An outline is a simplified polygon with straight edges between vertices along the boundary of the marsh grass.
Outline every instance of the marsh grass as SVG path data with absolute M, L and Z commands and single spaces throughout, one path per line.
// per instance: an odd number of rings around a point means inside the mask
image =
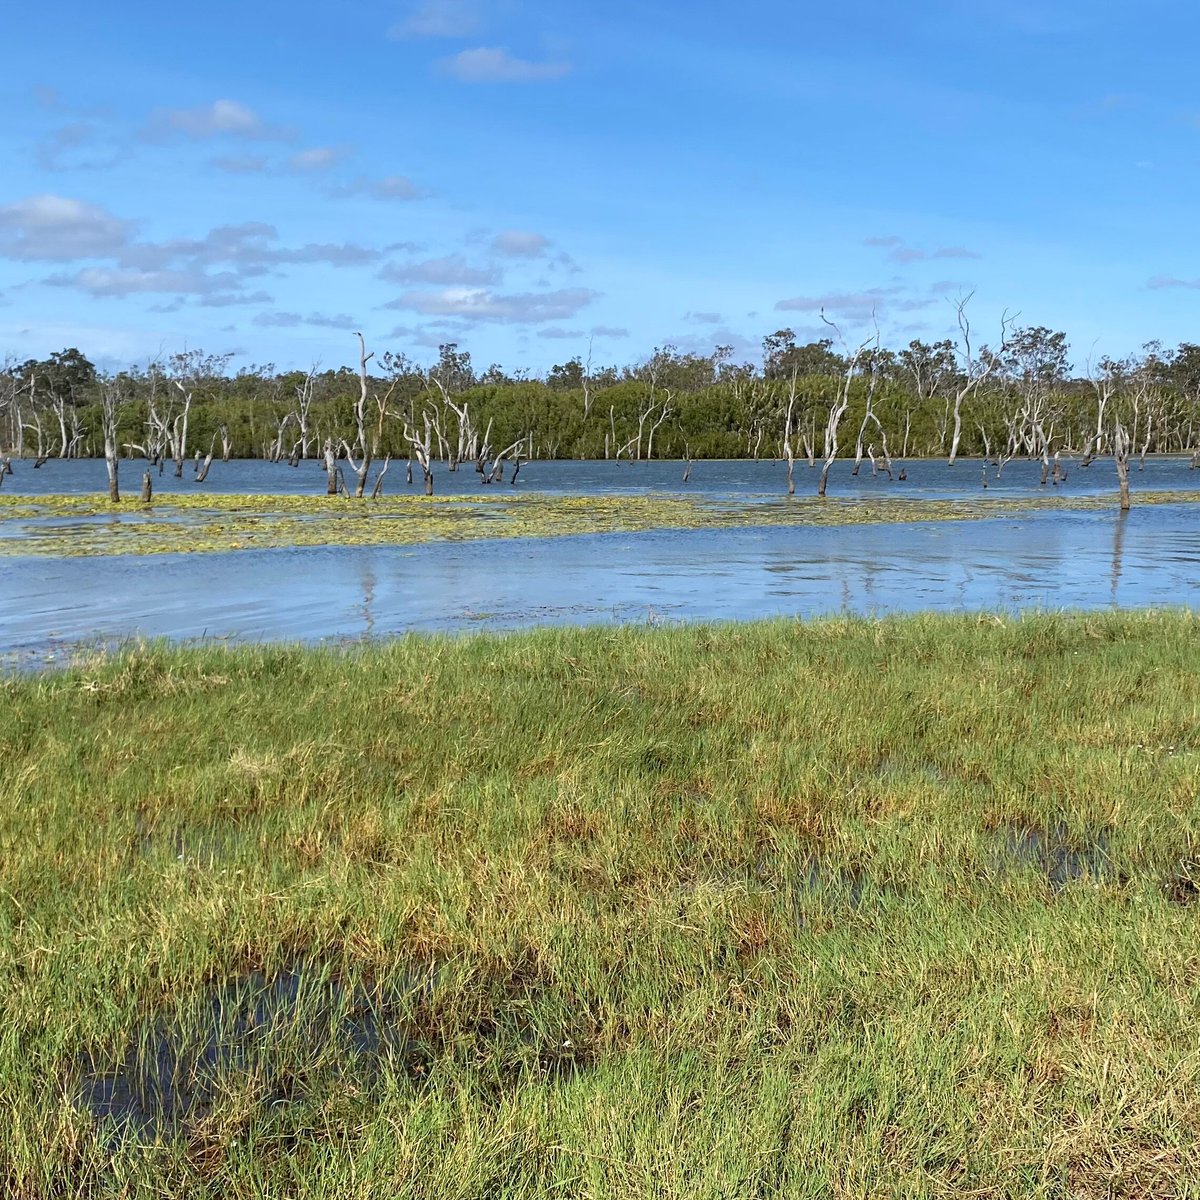
M 22 1200 L 45 1196 L 1185 1197 L 1200 1194 L 1199 957 L 1200 628 L 1193 616 L 1094 614 L 574 630 L 453 639 L 413 638 L 351 651 L 140 647 L 48 676 L 0 681 L 0 1112 L 0 1193 Z
M 0 555 L 89 556 L 231 551 L 282 546 L 347 545 L 400 545 L 485 538 L 546 537 L 668 529 L 854 525 L 923 521 L 973 520 L 1047 510 L 1092 511 L 1114 508 L 1112 497 L 1056 494 L 1015 498 L 996 496 L 971 500 L 814 498 L 769 499 L 759 496 L 745 500 L 668 494 L 562 496 L 494 491 L 490 498 L 400 496 L 369 500 L 289 495 L 163 495 L 147 506 L 132 502 L 113 507 L 105 497 L 77 495 L 0 496 Z M 1198 503 L 1200 491 L 1167 491 L 1139 494 L 1140 505 Z

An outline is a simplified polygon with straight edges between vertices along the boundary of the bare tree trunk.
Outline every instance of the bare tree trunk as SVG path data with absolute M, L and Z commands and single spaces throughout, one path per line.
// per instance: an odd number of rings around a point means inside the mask
M 1129 484 L 1129 472 L 1128 465 L 1130 446 L 1129 438 L 1122 424 L 1118 421 L 1115 427 L 1113 439 L 1113 450 L 1114 462 L 1119 482 L 1120 496 L 1120 511 L 1128 512 L 1131 506 Z
M 335 453 L 333 447 L 332 438 L 326 438 L 323 451 L 325 468 L 327 476 L 327 495 L 336 496 L 338 491 L 337 482 L 337 469 Z
M 382 469 L 378 473 L 372 492 L 371 499 L 378 499 L 383 493 L 383 480 L 388 470 L 390 463 L 390 454 L 385 459 Z
M 206 456 L 196 472 L 196 483 L 203 483 L 206 479 L 212 464 L 215 450 L 216 438 L 217 434 L 214 434 L 210 443 L 210 448 Z

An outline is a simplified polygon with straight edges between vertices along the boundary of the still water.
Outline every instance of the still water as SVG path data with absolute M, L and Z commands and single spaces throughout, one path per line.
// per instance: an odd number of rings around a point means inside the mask
M 853 612 L 865 614 L 933 610 L 1136 607 L 1194 605 L 1200 595 L 1200 508 L 1170 504 L 1078 513 L 1050 512 L 983 520 L 865 526 L 687 530 L 385 547 L 331 547 L 109 558 L 6 558 L 0 600 L 0 652 L 9 663 L 42 657 L 68 642 L 146 637 L 327 641 L 379 637 L 414 630 L 508 629 L 539 624 L 724 620 Z

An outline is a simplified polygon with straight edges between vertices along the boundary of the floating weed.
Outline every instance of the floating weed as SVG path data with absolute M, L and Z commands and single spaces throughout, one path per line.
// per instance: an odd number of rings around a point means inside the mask
M 98 496 L 0 497 L 0 529 L 15 535 L 0 538 L 0 554 L 80 556 L 198 552 L 325 545 L 402 545 L 487 538 L 548 537 L 604 533 L 632 533 L 658 529 L 747 528 L 783 526 L 828 526 L 977 519 L 1048 510 L 1092 511 L 1112 506 L 1109 497 L 1039 496 L 1017 499 L 947 500 L 816 498 L 737 502 L 685 495 L 634 495 L 556 496 L 538 493 L 440 497 L 400 496 L 370 500 L 319 496 L 212 494 L 200 496 L 164 495 L 143 509 L 135 503 L 114 507 Z M 1197 492 L 1156 492 L 1139 495 L 1139 504 L 1200 503 Z

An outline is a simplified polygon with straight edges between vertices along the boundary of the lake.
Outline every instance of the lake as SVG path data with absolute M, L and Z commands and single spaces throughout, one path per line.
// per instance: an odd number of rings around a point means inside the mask
M 1162 459 L 1133 474 L 1134 510 L 1120 516 L 1110 461 L 1083 471 L 1071 464 L 1063 494 L 1114 494 L 1112 508 L 1081 512 L 1051 510 L 966 521 L 923 521 L 870 525 L 698 529 L 391 546 L 316 547 L 94 558 L 8 557 L 0 603 L 0 652 L 9 663 L 38 660 L 72 643 L 133 638 L 340 641 L 418 631 L 508 629 L 536 624 L 726 620 L 839 613 L 879 614 L 916 611 L 1175 606 L 1191 603 L 1200 585 L 1200 508 L 1176 503 L 1137 506 L 1138 490 L 1187 489 L 1199 481 L 1184 459 Z M 698 462 L 685 486 L 679 464 L 559 463 L 529 463 L 521 472 L 518 489 L 577 495 L 687 489 L 751 504 L 779 498 L 786 476 L 780 463 Z M 1043 495 L 1037 463 L 1014 462 L 982 492 L 979 463 L 908 463 L 908 483 L 849 476 L 849 463 L 837 463 L 830 494 L 941 498 Z M 213 491 L 270 493 L 318 490 L 324 480 L 316 466 L 215 462 L 207 488 Z M 51 462 L 36 473 L 23 463 L 5 484 L 6 493 L 95 492 L 104 479 L 102 462 Z M 440 473 L 437 482 L 483 491 L 474 472 Z M 189 468 L 180 482 L 164 474 L 161 488 L 198 490 Z M 798 466 L 797 491 L 811 492 L 816 474 Z M 142 464 L 127 464 L 125 485 L 132 491 Z

